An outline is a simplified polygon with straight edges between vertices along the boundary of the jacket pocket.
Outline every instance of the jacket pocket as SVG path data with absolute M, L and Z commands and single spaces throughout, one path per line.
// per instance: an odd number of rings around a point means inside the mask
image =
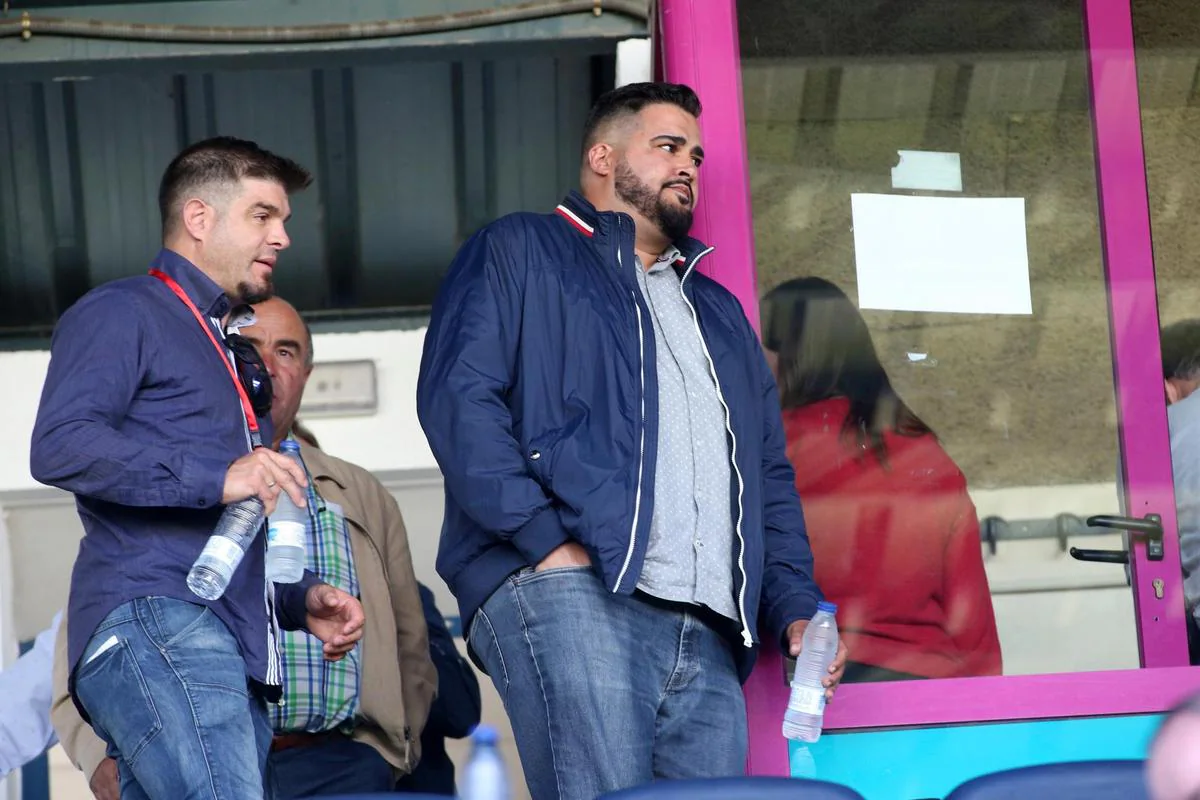
M 548 493 L 551 491 L 552 469 L 554 447 L 557 442 L 553 437 L 543 436 L 535 439 L 525 448 L 524 455 L 526 464 L 531 474 Z

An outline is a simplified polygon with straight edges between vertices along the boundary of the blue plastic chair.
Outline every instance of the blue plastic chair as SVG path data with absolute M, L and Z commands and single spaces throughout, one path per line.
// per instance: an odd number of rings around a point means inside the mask
M 824 781 L 775 777 L 742 777 L 701 780 L 662 781 L 605 794 L 598 800 L 864 800 L 863 796 L 848 787 Z
M 1059 763 L 1020 768 L 988 774 L 963 783 L 947 796 L 946 800 L 1030 800 L 1043 797 L 1055 800 L 1148 800 L 1144 770 L 1144 760 L 1109 760 Z
M 387 792 L 381 793 L 354 794 L 331 796 L 322 796 L 313 800 L 447 800 L 447 796 L 422 793 L 403 793 Z

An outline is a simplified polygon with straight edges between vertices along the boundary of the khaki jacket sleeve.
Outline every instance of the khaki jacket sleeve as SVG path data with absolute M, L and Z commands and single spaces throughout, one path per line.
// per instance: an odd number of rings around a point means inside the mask
M 68 618 L 64 611 L 56 639 L 53 672 L 53 700 L 51 708 L 51 721 L 63 748 L 72 763 L 83 772 L 89 782 L 96 769 L 107 757 L 107 746 L 94 732 L 91 726 L 82 719 L 68 690 Z
M 411 556 L 407 534 L 398 504 L 386 488 L 376 482 L 382 517 L 380 521 L 386 531 L 386 558 L 391 601 L 395 621 L 404 702 L 411 739 L 411 746 L 419 753 L 421 733 L 426 723 L 437 689 L 437 671 L 430 655 L 427 627 Z

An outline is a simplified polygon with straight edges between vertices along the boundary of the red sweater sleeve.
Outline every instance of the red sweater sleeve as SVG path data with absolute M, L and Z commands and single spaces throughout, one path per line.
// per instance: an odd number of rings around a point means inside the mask
M 957 646 L 961 667 L 961 676 L 1000 675 L 1002 668 L 1001 652 L 990 591 L 981 553 L 979 524 L 976 511 L 964 489 L 958 513 L 946 541 L 942 601 L 946 616 L 946 631 Z

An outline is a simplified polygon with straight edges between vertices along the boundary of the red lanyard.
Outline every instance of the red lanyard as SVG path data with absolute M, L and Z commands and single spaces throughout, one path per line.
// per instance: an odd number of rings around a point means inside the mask
M 227 369 L 240 398 L 245 419 L 250 432 L 253 447 L 261 447 L 262 443 L 256 416 L 246 391 L 227 353 L 227 349 L 218 342 L 209 323 L 205 320 L 196 306 L 183 289 L 174 279 L 157 269 L 150 269 L 149 274 L 163 282 L 188 308 L 207 335 Z

